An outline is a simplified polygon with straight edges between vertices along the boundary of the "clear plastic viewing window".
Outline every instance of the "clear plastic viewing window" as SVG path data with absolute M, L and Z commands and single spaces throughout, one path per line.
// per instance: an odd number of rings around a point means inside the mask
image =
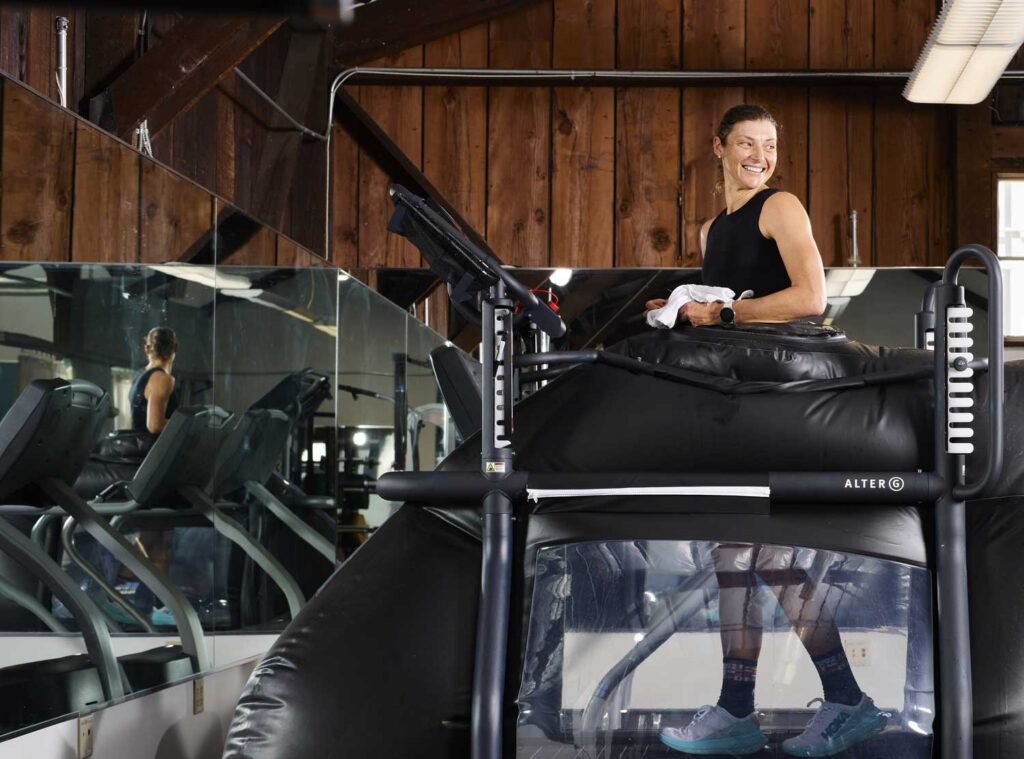
M 876 558 L 799 547 L 696 541 L 612 541 L 567 544 L 544 548 L 538 554 L 522 684 L 518 701 L 517 756 L 535 759 L 558 756 L 584 757 L 664 755 L 845 756 L 910 759 L 930 756 L 934 708 L 930 578 L 927 570 Z

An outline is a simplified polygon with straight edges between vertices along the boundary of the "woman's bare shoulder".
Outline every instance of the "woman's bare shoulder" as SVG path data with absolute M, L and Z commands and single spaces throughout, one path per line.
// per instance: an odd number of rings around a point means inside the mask
M 170 390 L 174 384 L 174 380 L 172 376 L 162 370 L 160 371 L 154 371 L 146 385 L 147 389 L 152 388 L 155 390 Z
M 770 195 L 765 201 L 763 207 L 763 211 L 767 211 L 774 214 L 780 214 L 797 213 L 806 215 L 806 210 L 801 200 L 795 195 L 787 191 L 778 191 Z

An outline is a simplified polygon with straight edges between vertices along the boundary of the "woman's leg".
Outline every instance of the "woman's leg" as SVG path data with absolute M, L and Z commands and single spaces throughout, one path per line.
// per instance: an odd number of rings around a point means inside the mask
M 825 701 L 852 706 L 859 702 L 863 694 L 850 667 L 835 619 L 836 612 L 847 591 L 824 581 L 825 572 L 840 557 L 825 551 L 815 551 L 806 570 L 797 567 L 798 552 L 794 549 L 781 549 L 772 564 L 781 561 L 785 566 L 772 566 L 781 571 L 779 576 L 792 578 L 787 582 L 771 583 L 772 589 L 798 637 L 809 654 L 821 680 Z
M 665 728 L 660 735 L 661 742 L 678 751 L 699 755 L 714 754 L 741 756 L 759 753 L 767 741 L 754 716 L 754 695 L 757 661 L 761 645 L 763 592 L 754 573 L 759 546 L 728 544 L 718 544 L 713 549 L 713 560 L 719 586 L 719 610 L 720 632 L 723 651 L 723 679 L 718 705 L 704 707 L 697 711 L 690 723 L 684 728 Z
M 754 572 L 761 547 L 756 545 L 719 544 L 712 552 L 719 586 L 719 612 L 720 634 L 723 652 L 723 679 L 718 705 L 736 717 L 742 718 L 754 712 L 754 694 L 757 664 L 762 642 L 762 612 L 761 591 Z

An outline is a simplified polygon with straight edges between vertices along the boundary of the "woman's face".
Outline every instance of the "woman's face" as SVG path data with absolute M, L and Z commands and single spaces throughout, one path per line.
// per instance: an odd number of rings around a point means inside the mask
M 738 122 L 732 129 L 723 145 L 717 136 L 714 139 L 714 153 L 721 161 L 726 184 L 740 190 L 758 189 L 766 184 L 775 171 L 777 157 L 777 133 L 774 124 L 766 120 Z

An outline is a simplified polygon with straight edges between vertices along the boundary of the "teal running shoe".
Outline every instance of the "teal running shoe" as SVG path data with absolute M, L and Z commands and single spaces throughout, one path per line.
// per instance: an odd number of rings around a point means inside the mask
M 767 739 L 752 714 L 744 718 L 737 718 L 721 707 L 708 705 L 701 708 L 685 728 L 666 728 L 661 731 L 659 737 L 662 743 L 675 750 L 696 755 L 707 755 L 722 754 L 738 756 L 757 753 L 766 745 Z
M 853 706 L 845 705 L 814 699 L 822 704 L 801 735 L 783 741 L 782 748 L 785 754 L 797 757 L 827 757 L 835 755 L 855 744 L 881 733 L 886 726 L 889 715 L 875 707 L 871 699 L 864 694 L 859 703 Z
M 175 619 L 172 613 L 165 607 L 161 607 L 152 609 L 150 616 L 150 623 L 157 626 L 171 627 L 176 625 Z

